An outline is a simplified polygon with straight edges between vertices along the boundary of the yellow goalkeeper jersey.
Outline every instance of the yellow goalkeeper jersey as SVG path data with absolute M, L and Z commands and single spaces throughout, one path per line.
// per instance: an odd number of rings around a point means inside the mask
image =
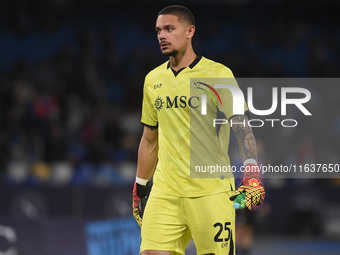
M 231 85 L 237 89 L 239 88 L 230 69 L 221 64 L 205 58 L 199 55 L 191 65 L 176 72 L 170 68 L 170 62 L 168 61 L 151 71 L 145 78 L 143 97 L 142 115 L 141 122 L 149 126 L 158 127 L 159 142 L 158 161 L 153 181 L 153 188 L 166 194 L 182 197 L 198 197 L 223 192 L 234 189 L 234 179 L 231 170 L 228 153 L 230 129 L 229 119 L 234 115 L 234 99 L 232 89 L 220 88 L 219 84 Z M 242 96 L 242 104 L 244 112 L 248 110 Z

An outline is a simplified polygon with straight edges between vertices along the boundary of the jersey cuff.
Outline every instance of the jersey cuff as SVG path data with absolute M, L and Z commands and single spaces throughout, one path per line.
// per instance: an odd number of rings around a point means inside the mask
M 141 122 L 143 125 L 151 129 L 157 129 L 158 127 L 158 121 L 156 126 L 146 124 L 142 122 Z
M 249 120 L 250 118 L 250 111 L 248 110 L 244 112 L 244 116 L 245 114 L 248 118 Z M 238 115 L 232 115 L 232 116 L 228 118 L 228 122 L 230 123 L 231 118 L 235 117 L 236 116 L 240 116 Z

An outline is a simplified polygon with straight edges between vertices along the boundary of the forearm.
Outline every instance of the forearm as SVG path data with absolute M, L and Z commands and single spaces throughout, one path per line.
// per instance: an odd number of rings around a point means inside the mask
M 133 195 L 133 213 L 136 220 L 140 227 L 142 225 L 142 219 L 150 187 L 147 183 L 151 178 L 154 172 L 156 164 L 158 151 L 158 132 L 157 128 L 152 128 L 145 126 L 142 138 L 139 146 L 137 167 L 136 180 L 134 184 Z
M 140 178 L 150 180 L 152 177 L 153 173 L 154 173 L 157 160 L 158 150 L 158 141 L 159 140 L 150 142 L 143 136 L 140 143 L 138 153 L 137 173 L 136 176 Z
M 234 200 L 237 196 L 245 192 L 245 201 L 246 211 L 250 211 L 252 206 L 261 204 L 265 196 L 265 192 L 261 182 L 257 164 L 257 152 L 255 139 L 250 126 L 248 124 L 248 118 L 245 114 L 241 116 L 236 116 L 232 118 L 232 123 L 240 123 L 238 124 L 233 124 L 232 128 L 237 138 L 238 143 L 240 152 L 245 166 L 243 180 L 238 187 L 232 194 L 229 199 Z
M 236 136 L 238 143 L 239 149 L 243 162 L 248 159 L 252 159 L 257 160 L 257 152 L 255 138 L 252 131 L 250 126 L 248 124 L 248 118 L 244 115 L 242 116 L 236 116 L 232 118 L 232 122 L 235 123 L 243 123 L 241 124 L 234 124 L 233 123 L 232 128 Z

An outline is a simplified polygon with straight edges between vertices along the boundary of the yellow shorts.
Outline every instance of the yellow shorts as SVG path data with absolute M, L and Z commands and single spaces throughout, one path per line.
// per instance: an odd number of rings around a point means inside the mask
M 142 239 L 141 246 L 141 252 L 145 250 L 149 250 L 172 251 L 172 254 L 183 254 L 192 237 L 197 250 L 197 254 L 215 253 L 216 255 L 225 254 L 235 255 L 235 211 L 229 198 L 232 191 L 194 198 L 184 198 L 166 195 L 160 192 L 152 191 L 148 200 L 146 208 L 144 213 L 141 234 Z

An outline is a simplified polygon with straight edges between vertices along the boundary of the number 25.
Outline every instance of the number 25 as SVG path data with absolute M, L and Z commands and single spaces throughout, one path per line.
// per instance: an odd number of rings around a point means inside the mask
M 218 227 L 219 227 L 219 229 L 216 235 L 215 234 L 214 241 L 217 242 L 223 242 L 223 238 L 220 238 L 220 236 L 223 230 L 223 226 L 222 223 L 218 222 L 213 225 L 215 228 Z M 232 224 L 229 222 L 225 222 L 224 229 L 226 231 L 228 231 L 228 235 L 227 238 L 224 239 L 225 242 L 229 241 L 231 235 L 231 231 L 229 226 Z

